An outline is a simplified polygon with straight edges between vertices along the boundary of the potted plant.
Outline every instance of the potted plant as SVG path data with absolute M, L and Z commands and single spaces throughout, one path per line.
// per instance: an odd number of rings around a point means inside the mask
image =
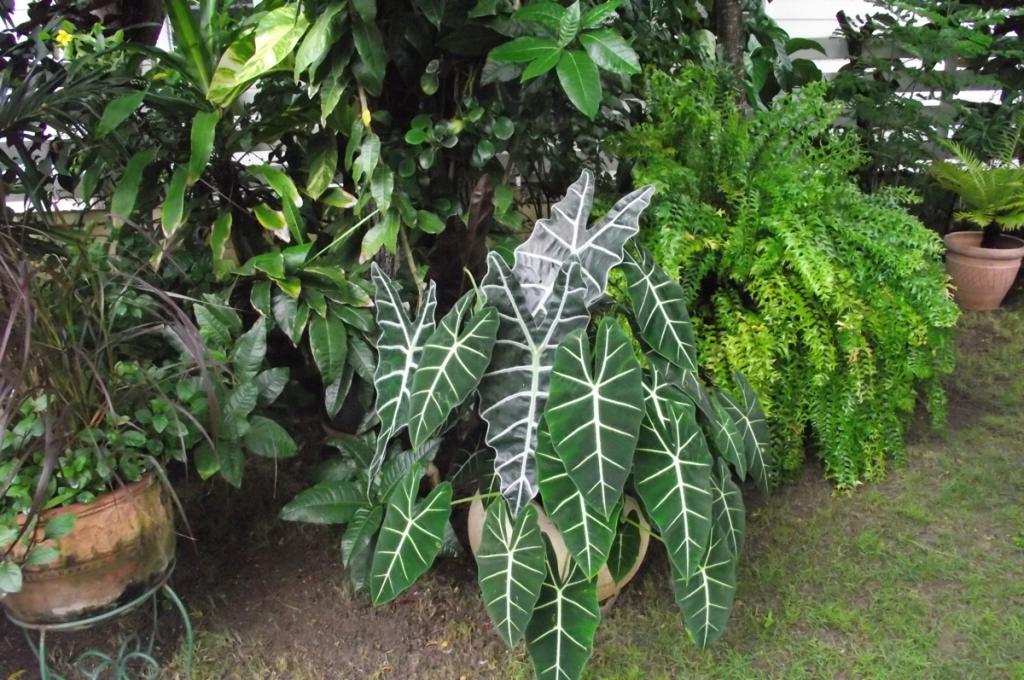
M 0 603 L 12 619 L 25 624 L 52 624 L 76 620 L 115 608 L 159 582 L 170 568 L 176 547 L 170 488 L 161 483 L 164 463 L 180 458 L 206 434 L 199 420 L 209 408 L 200 378 L 188 375 L 203 359 L 201 339 L 189 320 L 168 298 L 139 280 L 111 270 L 100 239 L 88 249 L 41 239 L 17 241 L 8 234 L 0 243 L 0 307 L 4 321 L 0 358 L 0 543 Z M 170 330 L 184 347 L 193 347 L 192 361 L 174 362 L 162 367 L 147 358 L 170 350 L 162 334 Z M 35 253 L 41 242 L 46 254 Z
M 679 287 L 644 251 L 626 249 L 654 189 L 648 186 L 624 197 L 597 223 L 588 227 L 595 183 L 586 171 L 507 262 L 492 251 L 481 287 L 468 293 L 436 324 L 434 290 L 428 288 L 416 316 L 408 315 L 393 280 L 375 268 L 379 358 L 375 379 L 380 427 L 374 442 L 354 436 L 339 444 L 347 455 L 331 466 L 332 473 L 284 507 L 285 518 L 347 525 L 342 541 L 343 560 L 377 605 L 392 601 L 428 569 L 445 544 L 453 505 L 486 501 L 476 556 L 485 608 L 508 645 L 525 640 L 539 678 L 578 678 L 590 654 L 599 618 L 598 574 L 606 567 L 617 581 L 635 568 L 645 533 L 663 542 L 669 555 L 676 598 L 691 636 L 702 647 L 720 637 L 732 607 L 738 559 L 745 531 L 743 501 L 736 480 L 750 477 L 767 492 L 771 466 L 767 427 L 756 395 L 742 376 L 737 376 L 738 393 L 706 387 L 699 377 L 692 330 Z M 442 461 L 436 440 L 457 437 L 466 412 L 479 414 L 486 425 L 485 446 L 457 466 Z M 438 476 L 424 485 L 425 472 L 436 457 Z M 615 268 L 612 300 L 607 304 L 604 291 Z M 468 488 L 468 495 L 453 499 L 455 488 Z M 493 463 L 479 465 L 491 452 Z
M 989 163 L 982 162 L 973 152 L 954 142 L 945 143 L 956 161 L 940 160 L 932 163 L 931 174 L 941 186 L 956 193 L 965 205 L 965 209 L 956 213 L 956 217 L 982 228 L 983 232 L 969 231 L 953 231 L 944 236 L 947 247 L 947 269 L 956 287 L 955 297 L 963 308 L 971 310 L 989 310 L 998 308 L 1014 282 L 1024 256 L 1024 240 L 1000 232 L 1024 227 L 1024 168 L 1016 161 L 1016 153 L 1024 127 L 1024 117 L 1015 126 L 1004 134 Z

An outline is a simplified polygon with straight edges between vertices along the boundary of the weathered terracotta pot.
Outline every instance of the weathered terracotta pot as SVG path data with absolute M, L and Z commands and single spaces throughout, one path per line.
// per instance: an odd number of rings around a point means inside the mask
M 981 247 L 982 233 L 961 231 L 948 233 L 944 238 L 947 248 L 946 267 L 956 288 L 955 299 L 962 308 L 968 310 L 991 310 L 999 307 L 1014 282 L 1024 257 L 1024 240 L 1009 235 L 1000 235 L 995 248 Z
M 59 548 L 59 557 L 45 565 L 23 568 L 23 589 L 0 600 L 10 616 L 23 623 L 36 624 L 56 624 L 102 614 L 136 598 L 163 578 L 174 557 L 176 540 L 172 504 L 162 486 L 151 473 L 138 482 L 105 494 L 91 504 L 77 504 L 48 511 L 41 516 L 36 535 L 43 544 Z M 43 528 L 47 520 L 66 513 L 75 513 L 75 528 L 62 539 L 43 541 Z
M 640 531 L 640 543 L 636 561 L 620 581 L 616 582 L 606 565 L 598 573 L 597 589 L 599 602 L 604 602 L 620 592 L 622 588 L 634 578 L 645 557 L 650 539 L 650 526 L 644 518 L 637 501 L 629 496 L 625 496 L 623 512 L 633 514 L 644 530 Z M 560 570 L 564 569 L 570 556 L 560 532 L 538 503 L 533 503 L 538 512 L 538 522 L 541 529 L 548 537 L 556 554 Z M 468 536 L 471 550 L 475 556 L 480 545 L 485 517 L 485 510 L 481 501 L 477 499 L 471 503 L 468 516 Z

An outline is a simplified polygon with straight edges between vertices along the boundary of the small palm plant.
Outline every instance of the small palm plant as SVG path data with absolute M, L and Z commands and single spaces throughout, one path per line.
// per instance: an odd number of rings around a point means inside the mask
M 1015 125 L 1005 130 L 998 144 L 992 151 L 992 161 L 986 163 L 970 150 L 955 142 L 943 142 L 956 160 L 938 160 L 931 166 L 931 174 L 941 186 L 956 193 L 964 202 L 966 209 L 956 213 L 956 217 L 976 225 L 984 229 L 982 247 L 995 247 L 999 233 L 1002 229 L 1016 229 L 1024 227 L 1024 169 L 1015 158 L 1024 132 L 1024 116 L 1019 116 Z

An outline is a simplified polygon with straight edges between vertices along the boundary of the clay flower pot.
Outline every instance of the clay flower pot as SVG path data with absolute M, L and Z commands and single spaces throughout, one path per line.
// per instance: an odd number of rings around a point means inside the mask
M 961 231 L 948 233 L 944 238 L 947 248 L 946 267 L 956 288 L 955 299 L 962 308 L 968 310 L 990 310 L 998 308 L 1014 282 L 1024 257 L 1024 240 L 1009 235 L 999 235 L 997 244 L 995 248 L 981 247 L 982 233 Z
M 140 481 L 102 495 L 93 503 L 71 505 L 42 513 L 38 523 L 37 538 L 44 544 L 59 548 L 59 557 L 47 564 L 23 568 L 23 589 L 0 600 L 10 617 L 27 624 L 56 624 L 102 614 L 136 598 L 163 578 L 174 557 L 176 538 L 174 530 L 173 509 L 167 493 L 152 473 Z M 73 530 L 61 539 L 42 541 L 45 521 L 66 513 L 75 513 L 76 521 Z
M 603 566 L 598 573 L 597 591 L 599 601 L 603 603 L 619 593 L 635 576 L 646 555 L 650 539 L 650 527 L 643 515 L 636 500 L 629 496 L 625 496 L 623 512 L 633 514 L 644 530 L 640 531 L 640 543 L 636 561 L 620 581 L 615 582 L 607 566 Z M 570 556 L 560 532 L 538 503 L 533 503 L 538 513 L 538 522 L 541 530 L 546 534 L 554 549 L 560 569 L 564 569 Z M 471 550 L 475 556 L 480 545 L 485 517 L 485 509 L 480 499 L 475 499 L 471 504 L 468 515 L 468 536 Z

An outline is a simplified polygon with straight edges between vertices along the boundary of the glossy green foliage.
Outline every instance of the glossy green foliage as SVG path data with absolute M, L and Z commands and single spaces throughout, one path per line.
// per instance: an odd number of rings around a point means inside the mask
M 822 86 L 807 87 L 797 95 L 778 98 L 772 109 L 747 120 L 732 112 L 729 80 L 712 72 L 689 69 L 676 76 L 653 74 L 649 84 L 651 120 L 620 140 L 623 155 L 635 162 L 635 179 L 654 183 L 659 189 L 641 238 L 667 272 L 679 278 L 695 325 L 701 366 L 719 385 L 730 385 L 734 371 L 743 372 L 763 400 L 776 460 L 783 475 L 796 472 L 809 445 L 821 453 L 829 476 L 843 489 L 883 475 L 887 460 L 903 457 L 905 424 L 920 395 L 941 423 L 945 400 L 940 380 L 952 367 L 951 329 L 958 315 L 941 264 L 942 242 L 904 210 L 910 196 L 897 190 L 863 195 L 851 175 L 863 159 L 852 136 L 831 132 L 838 108 L 824 100 Z M 741 427 L 749 455 L 766 436 L 749 427 Z M 734 416 L 746 408 L 739 390 Z M 751 466 L 748 473 L 761 478 L 761 468 Z M 755 413 L 743 425 L 756 422 Z

